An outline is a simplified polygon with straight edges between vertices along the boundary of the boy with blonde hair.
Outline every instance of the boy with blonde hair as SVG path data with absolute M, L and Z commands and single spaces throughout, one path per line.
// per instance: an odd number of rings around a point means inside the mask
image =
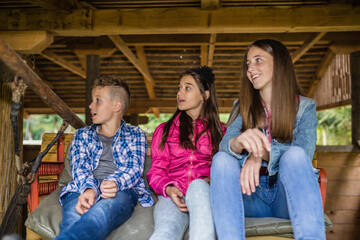
M 138 201 L 145 207 L 150 207 L 153 203 L 149 190 L 145 189 L 145 184 L 142 178 L 147 147 L 146 135 L 139 127 L 127 125 L 122 118 L 130 103 L 130 92 L 127 83 L 123 80 L 114 76 L 102 76 L 94 81 L 92 92 L 92 101 L 89 107 L 91 111 L 92 125 L 77 130 L 71 143 L 70 154 L 71 169 L 73 180 L 66 185 L 60 194 L 60 199 L 63 217 L 60 235 L 55 239 L 105 239 L 108 234 L 117 227 L 125 222 L 131 215 Z

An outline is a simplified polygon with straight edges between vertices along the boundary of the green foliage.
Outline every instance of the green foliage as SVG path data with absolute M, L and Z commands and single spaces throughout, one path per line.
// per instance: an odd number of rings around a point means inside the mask
M 321 111 L 317 113 L 318 124 L 317 133 L 318 136 L 317 145 L 351 145 L 351 105 L 343 107 Z
M 351 144 L 351 106 L 343 107 L 317 112 L 318 125 L 317 132 L 318 136 L 317 145 L 347 145 Z M 62 123 L 62 118 L 57 115 L 30 115 L 29 119 L 24 119 L 23 126 L 23 140 L 41 140 L 41 137 L 44 132 L 57 132 Z M 173 113 L 169 114 L 160 114 L 160 118 L 155 118 L 154 114 L 143 114 L 148 117 L 148 123 L 139 125 L 145 132 L 148 136 L 152 136 L 154 131 L 158 125 L 169 120 Z M 225 123 L 226 123 L 230 114 L 220 114 L 220 120 Z M 80 119 L 85 120 L 85 114 L 79 114 Z M 74 132 L 75 130 L 70 126 L 67 132 Z
M 41 137 L 43 133 L 47 132 L 56 133 L 60 127 L 63 121 L 63 120 L 60 116 L 56 115 L 35 114 L 31 114 L 28 118 L 23 120 L 23 140 L 41 140 Z M 73 132 L 76 130 L 70 126 L 69 126 L 66 132 Z M 80 114 L 78 115 L 81 120 L 85 121 L 85 116 L 84 114 Z
M 169 114 L 160 114 L 160 116 L 159 118 L 155 118 L 154 114 L 145 114 L 143 115 L 148 116 L 148 123 L 146 124 L 140 124 L 139 127 L 145 132 L 147 136 L 152 136 L 155 130 L 158 125 L 169 120 L 173 114 L 173 113 Z M 229 115 L 230 114 L 220 114 L 220 120 L 225 123 L 227 122 Z

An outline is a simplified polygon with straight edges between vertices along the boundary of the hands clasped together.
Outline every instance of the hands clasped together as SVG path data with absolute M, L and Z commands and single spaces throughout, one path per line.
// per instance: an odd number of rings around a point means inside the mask
M 79 196 L 77 204 L 76 204 L 75 208 L 79 214 L 83 214 L 87 212 L 94 204 L 96 200 L 96 193 L 93 189 L 89 188 L 88 188 Z M 117 184 L 113 181 L 103 181 L 100 186 L 101 196 L 102 198 L 106 199 L 113 198 L 116 196 L 118 188 Z
M 259 174 L 261 166 L 262 160 L 269 161 L 269 154 L 271 150 L 271 145 L 266 135 L 258 129 L 252 128 L 254 129 L 248 129 L 240 135 L 234 138 L 230 141 L 230 145 L 232 150 L 237 153 L 241 153 L 245 148 L 250 154 L 244 165 L 241 170 L 240 179 L 241 187 L 243 194 L 251 195 L 256 189 L 259 184 Z

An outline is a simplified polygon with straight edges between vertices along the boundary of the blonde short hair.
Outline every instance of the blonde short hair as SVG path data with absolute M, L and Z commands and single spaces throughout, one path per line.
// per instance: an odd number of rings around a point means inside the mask
M 128 108 L 130 104 L 130 92 L 129 87 L 126 81 L 123 79 L 119 77 L 112 75 L 104 75 L 94 80 L 92 87 L 93 90 L 96 87 L 110 87 L 110 97 L 111 101 L 118 100 L 123 104 L 122 110 L 122 114 L 124 114 Z

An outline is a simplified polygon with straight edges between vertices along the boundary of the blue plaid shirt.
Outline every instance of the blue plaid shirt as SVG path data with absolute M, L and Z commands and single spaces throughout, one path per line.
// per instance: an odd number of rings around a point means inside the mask
M 129 189 L 133 189 L 138 195 L 138 199 L 143 207 L 149 207 L 153 205 L 153 200 L 148 189 L 145 188 L 145 183 L 142 177 L 144 168 L 144 162 L 146 157 L 147 145 L 147 141 L 145 133 L 139 127 L 127 125 L 123 119 L 114 139 L 112 145 L 113 155 L 117 170 L 103 180 L 110 180 L 116 182 L 118 186 L 118 191 Z M 59 197 L 61 204 L 63 195 L 69 192 L 75 192 L 81 194 L 88 188 L 93 189 L 97 194 L 97 202 L 100 198 L 100 181 L 94 177 L 93 172 L 99 165 L 99 160 L 102 154 L 103 148 L 102 144 L 97 135 L 97 129 L 98 125 L 93 125 L 81 128 L 76 131 L 71 144 L 70 153 L 71 169 L 73 180 L 66 185 L 62 190 Z

